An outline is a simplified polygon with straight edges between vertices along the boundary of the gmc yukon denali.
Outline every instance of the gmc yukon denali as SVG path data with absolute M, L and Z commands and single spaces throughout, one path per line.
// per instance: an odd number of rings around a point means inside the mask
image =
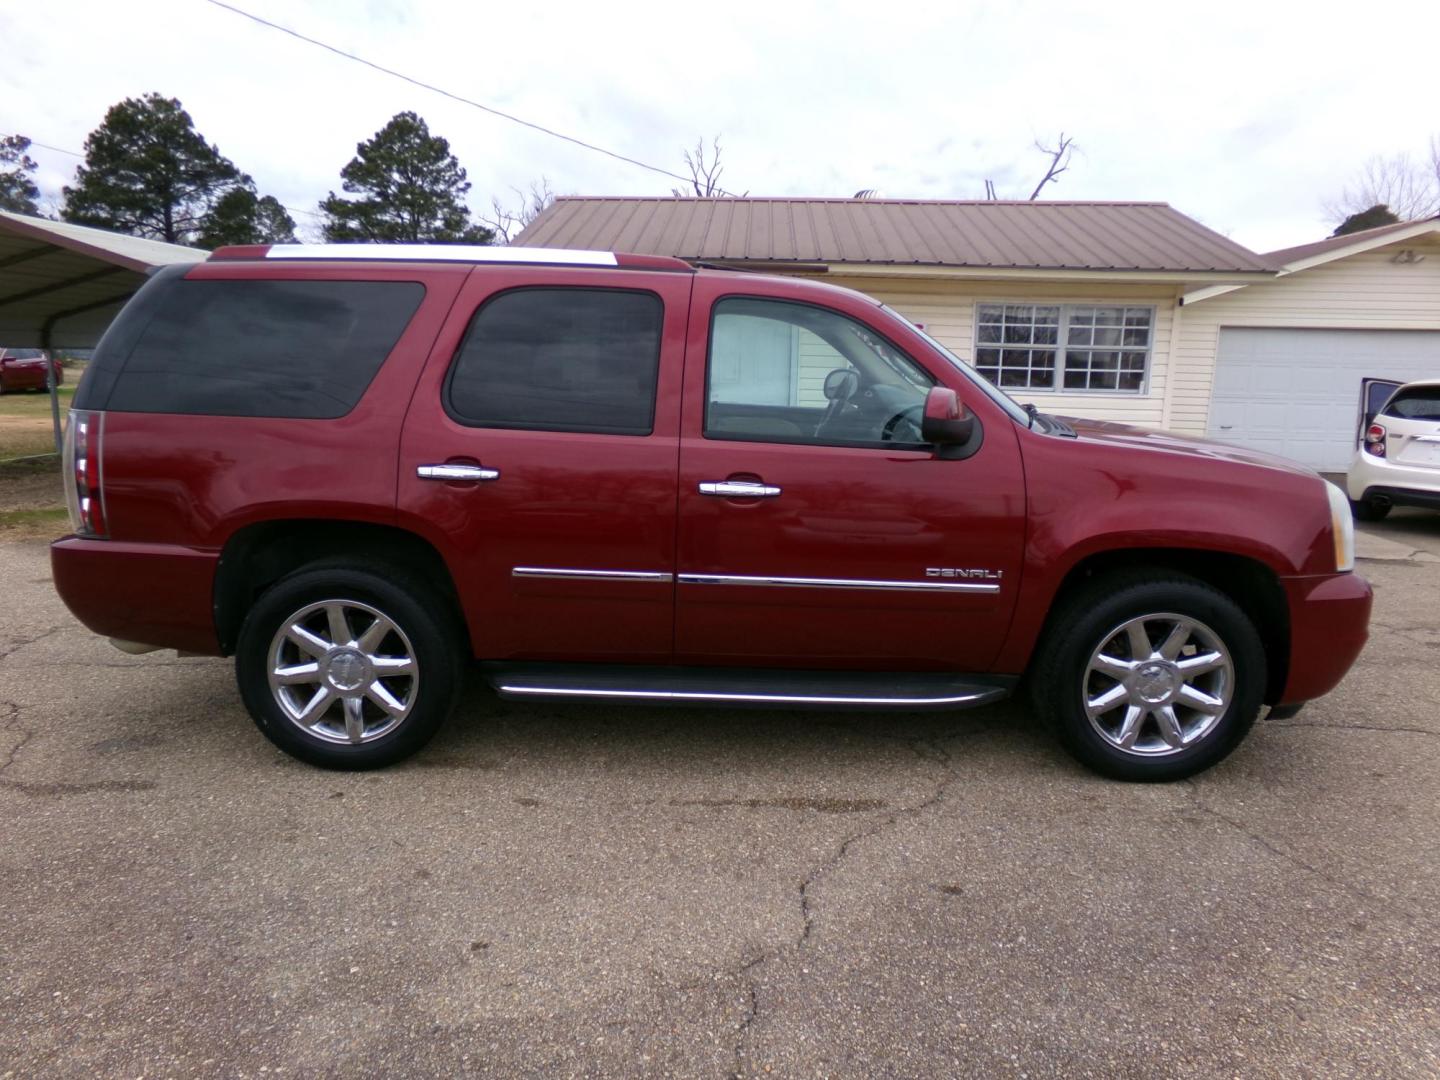
M 222 248 L 201 264 L 157 272 L 110 326 L 77 391 L 67 433 L 65 476 L 74 532 L 52 545 L 55 586 L 80 621 L 133 653 L 159 648 L 234 658 L 240 695 L 261 731 L 284 751 L 323 767 L 370 769 L 420 750 L 452 710 L 467 671 L 478 669 L 502 697 L 902 710 L 980 706 L 1021 688 L 1066 748 L 1089 767 L 1125 780 L 1179 779 L 1218 762 L 1238 744 L 1264 707 L 1286 713 L 1335 687 L 1365 643 L 1372 591 L 1353 569 L 1353 524 L 1344 492 L 1285 460 L 1137 428 L 1053 417 L 1015 403 L 917 326 L 865 295 L 815 282 L 696 267 L 675 259 L 596 252 L 462 247 L 290 245 Z

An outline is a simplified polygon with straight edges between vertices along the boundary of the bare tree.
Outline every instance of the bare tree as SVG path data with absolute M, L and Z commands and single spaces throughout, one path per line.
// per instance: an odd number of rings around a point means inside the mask
M 1336 199 L 1324 204 L 1325 212 L 1338 224 L 1352 215 L 1378 205 L 1385 205 L 1402 220 L 1412 220 L 1440 213 L 1440 135 L 1430 140 L 1429 161 L 1419 161 L 1409 153 L 1399 153 L 1391 156 L 1377 155 L 1368 159 Z
M 1045 172 L 1029 196 L 1029 201 L 1037 200 L 1046 184 L 1057 183 L 1060 175 L 1069 169 L 1074 152 L 1077 148 L 1073 136 L 1068 136 L 1062 131 L 1058 135 L 1054 146 L 1047 146 L 1038 139 L 1034 140 L 1034 148 L 1047 156 L 1049 161 Z M 984 200 L 995 201 L 999 199 L 995 182 L 987 177 L 984 182 L 985 187 Z
M 1074 143 L 1073 137 L 1067 137 L 1062 130 L 1058 136 L 1056 144 L 1053 148 L 1045 145 L 1037 138 L 1034 143 L 1035 148 L 1050 158 L 1047 170 L 1029 197 L 1030 202 L 1036 200 L 1047 183 L 1058 182 L 1058 176 L 1067 170 L 1073 155 Z
M 491 200 L 491 215 L 477 214 L 477 218 L 486 226 L 494 231 L 502 244 L 509 244 L 517 235 L 555 201 L 555 195 L 547 178 L 543 176 L 537 181 L 532 181 L 527 190 L 511 187 L 518 202 L 514 205 L 508 205 L 495 196 Z
M 720 185 L 720 177 L 724 170 L 721 161 L 722 149 L 718 135 L 712 139 L 711 149 L 707 152 L 703 138 L 698 140 L 693 152 L 684 150 L 684 162 L 691 176 L 690 182 L 693 192 L 678 188 L 671 188 L 671 195 L 678 197 L 729 197 L 734 196 Z

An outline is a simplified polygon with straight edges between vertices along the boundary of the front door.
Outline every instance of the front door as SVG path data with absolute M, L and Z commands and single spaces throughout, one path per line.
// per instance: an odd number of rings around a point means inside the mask
M 446 557 L 465 612 L 475 655 L 485 659 L 669 662 L 673 643 L 673 581 L 679 402 L 691 275 L 630 270 L 606 274 L 601 287 L 595 270 L 527 267 L 521 280 L 510 271 L 482 267 L 472 272 L 418 385 L 402 434 L 398 496 L 399 523 L 428 537 Z
M 1024 487 L 1014 427 L 990 407 L 982 448 L 966 460 L 944 460 L 920 440 L 919 425 L 925 392 L 939 381 L 954 388 L 972 409 L 982 404 L 974 386 L 933 353 L 920 363 L 921 345 L 911 339 L 912 356 L 890 339 L 910 335 L 878 318 L 875 306 L 837 295 L 834 309 L 785 299 L 783 286 L 710 276 L 697 281 L 691 316 L 680 456 L 675 659 L 686 664 L 975 672 L 987 671 L 1005 636 L 1019 585 L 1024 523 Z

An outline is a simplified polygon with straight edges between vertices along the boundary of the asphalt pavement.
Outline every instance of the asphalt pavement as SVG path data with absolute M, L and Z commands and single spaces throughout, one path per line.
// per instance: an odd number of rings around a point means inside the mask
M 1127 786 L 1083 772 L 1012 704 L 967 713 L 846 715 L 505 703 L 477 687 L 435 744 L 402 768 L 362 775 L 321 772 L 282 756 L 251 727 L 225 661 L 121 654 L 77 625 L 54 594 L 43 544 L 0 544 L 0 1076 L 518 1076 L 1435 1077 L 1440 1058 L 1440 516 L 1397 510 L 1360 566 L 1378 589 L 1372 641 L 1344 685 L 1291 720 L 1264 720 L 1232 759 L 1188 784 Z

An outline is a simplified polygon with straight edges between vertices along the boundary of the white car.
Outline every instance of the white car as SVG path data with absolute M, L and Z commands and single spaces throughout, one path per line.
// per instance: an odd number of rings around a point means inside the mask
M 1356 453 L 1347 476 L 1348 494 L 1356 517 L 1370 522 L 1382 519 L 1396 504 L 1440 509 L 1440 379 L 1401 384 L 1366 379 L 1362 395 L 1362 420 Z

